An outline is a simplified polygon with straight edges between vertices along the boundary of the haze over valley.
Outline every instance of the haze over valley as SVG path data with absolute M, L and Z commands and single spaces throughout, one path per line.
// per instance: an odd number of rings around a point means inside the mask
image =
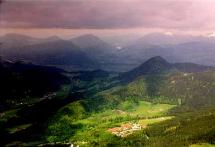
M 75 70 L 90 70 L 101 69 L 109 71 L 127 71 L 139 65 L 150 58 L 156 56 L 161 56 L 173 63 L 180 62 L 182 63 L 187 62 L 210 66 L 215 66 L 213 58 L 215 54 L 214 49 L 214 44 L 215 38 L 211 37 L 195 36 L 168 35 L 164 33 L 154 33 L 143 36 L 137 39 L 128 45 L 122 44 L 117 46 L 94 35 L 90 34 L 83 35 L 66 40 L 56 36 L 40 39 L 18 34 L 9 34 L 5 35 L 0 38 L 1 46 L 0 50 L 1 52 L 1 56 L 10 60 L 21 60 L 34 63 L 36 64 L 56 66 L 64 69 Z

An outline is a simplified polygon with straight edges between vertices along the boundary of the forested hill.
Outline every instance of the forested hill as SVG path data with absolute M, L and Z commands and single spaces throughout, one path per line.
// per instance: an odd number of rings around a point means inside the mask
M 13 99 L 14 101 L 21 100 L 27 98 L 38 97 L 43 95 L 49 92 L 52 92 L 60 88 L 61 85 L 70 81 L 66 76 L 62 75 L 63 70 L 57 69 L 59 68 L 41 66 L 35 65 L 28 63 L 20 62 L 16 62 L 6 61 L 1 59 L 0 62 L 0 82 L 1 80 L 0 89 L 1 89 L 0 98 L 1 104 L 8 102 L 10 103 Z
M 170 63 L 163 58 L 159 56 L 156 56 L 151 58 L 139 66 L 130 71 L 123 73 L 120 76 L 121 79 L 125 81 L 131 81 L 140 76 L 145 75 L 153 75 L 166 74 L 176 72 L 180 72 L 193 73 L 207 71 L 211 70 L 215 70 L 215 68 L 210 66 L 205 66 L 192 63 L 173 63 L 175 64 Z

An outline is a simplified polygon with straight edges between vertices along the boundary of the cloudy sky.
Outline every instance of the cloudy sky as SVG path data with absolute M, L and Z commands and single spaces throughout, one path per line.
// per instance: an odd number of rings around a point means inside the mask
M 0 9 L 0 30 L 21 30 L 26 29 L 30 30 L 41 29 L 45 30 L 48 29 L 54 29 L 84 30 L 96 30 L 94 31 L 117 30 L 123 31 L 140 30 L 146 31 L 157 30 L 183 32 L 213 33 L 213 29 L 215 32 L 215 0 L 1 0 Z

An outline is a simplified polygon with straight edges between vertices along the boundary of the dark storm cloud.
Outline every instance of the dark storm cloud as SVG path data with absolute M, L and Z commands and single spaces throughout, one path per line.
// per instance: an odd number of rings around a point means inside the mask
M 196 0 L 195 2 L 191 0 L 60 0 L 14 0 L 6 0 L 1 6 L 1 27 L 31 27 L 48 28 L 52 27 L 67 28 L 92 28 L 99 29 L 122 28 L 147 27 L 154 28 L 172 28 L 176 29 L 203 28 L 210 28 L 214 26 L 215 22 L 215 16 L 213 15 L 215 11 L 215 3 L 211 0 Z

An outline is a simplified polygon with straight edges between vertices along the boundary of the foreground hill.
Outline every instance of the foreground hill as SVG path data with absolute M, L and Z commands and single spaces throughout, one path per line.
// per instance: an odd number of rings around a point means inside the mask
M 214 71 L 206 71 L 208 72 L 190 73 L 174 73 L 167 75 L 147 75 L 141 76 L 128 84 L 124 86 L 112 89 L 111 95 L 114 97 L 120 97 L 118 98 L 128 97 L 146 99 L 150 101 L 161 102 L 173 103 L 177 104 L 177 103 L 181 104 L 190 108 L 197 108 L 207 106 L 215 106 L 215 95 L 214 91 L 215 73 Z
M 0 79 L 1 83 L 0 87 L 1 91 L 0 96 L 1 105 L 4 106 L 5 103 L 9 104 L 28 99 L 30 100 L 31 98 L 40 97 L 47 93 L 55 91 L 60 88 L 61 85 L 69 82 L 69 79 L 61 74 L 63 71 L 59 69 L 51 67 L 47 67 L 30 64 L 19 62 L 13 62 L 2 60 L 0 60 Z

